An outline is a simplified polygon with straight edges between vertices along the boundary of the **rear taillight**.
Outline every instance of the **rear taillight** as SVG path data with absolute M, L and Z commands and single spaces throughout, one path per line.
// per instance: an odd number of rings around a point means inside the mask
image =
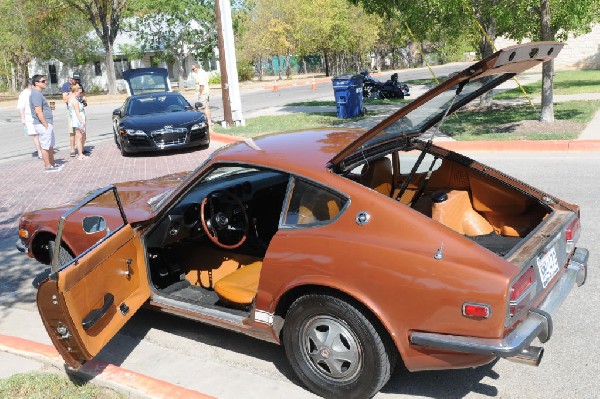
M 510 290 L 510 315 L 512 316 L 519 312 L 522 308 L 524 299 L 527 298 L 527 293 L 529 289 L 533 284 L 535 280 L 535 273 L 533 267 L 529 267 L 513 285 Z
M 575 245 L 580 233 L 580 219 L 576 218 L 569 223 L 565 231 L 566 251 L 567 253 L 571 253 Z
M 467 317 L 478 318 L 489 318 L 491 315 L 491 308 L 488 304 L 472 303 L 464 303 L 462 307 L 462 312 L 463 316 Z

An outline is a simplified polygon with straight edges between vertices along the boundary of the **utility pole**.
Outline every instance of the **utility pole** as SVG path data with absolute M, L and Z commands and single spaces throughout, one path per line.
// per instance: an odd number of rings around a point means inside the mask
M 230 0 L 215 0 L 218 35 L 218 45 L 223 107 L 224 113 L 224 120 L 227 125 L 246 125 L 242 115 L 241 100 L 240 96 L 234 42 L 231 13 Z

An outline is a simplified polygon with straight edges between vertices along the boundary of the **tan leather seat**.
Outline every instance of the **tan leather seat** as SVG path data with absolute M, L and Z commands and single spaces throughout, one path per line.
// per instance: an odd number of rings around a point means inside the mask
M 258 261 L 239 269 L 222 278 L 214 284 L 214 289 L 220 299 L 227 303 L 235 305 L 246 306 L 250 305 L 253 301 L 257 293 L 261 270 L 262 262 Z
M 491 224 L 482 216 L 473 209 L 470 200 L 468 192 L 460 190 L 453 190 L 446 193 L 448 199 L 438 202 L 434 201 L 432 208 L 432 219 L 437 221 L 454 230 L 461 234 L 473 236 L 489 234 L 494 230 Z
M 371 161 L 364 165 L 361 171 L 360 183 L 386 196 L 390 196 L 392 191 L 392 184 L 393 174 L 392 165 L 390 159 L 385 157 L 372 161 Z
M 340 211 L 340 207 L 335 198 L 321 193 L 322 194 L 310 195 L 303 195 L 299 208 L 298 215 L 298 225 L 315 223 L 322 221 L 332 220 Z

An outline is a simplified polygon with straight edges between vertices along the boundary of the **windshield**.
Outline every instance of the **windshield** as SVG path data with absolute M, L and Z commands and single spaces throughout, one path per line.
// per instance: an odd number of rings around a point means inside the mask
M 563 47 L 563 43 L 545 42 L 532 42 L 506 48 L 490 55 L 461 71 L 453 74 L 447 79 L 396 111 L 351 143 L 330 160 L 330 166 L 337 170 L 349 170 L 359 157 L 364 157 L 365 151 L 380 148 L 385 145 L 404 145 L 408 139 L 418 137 L 440 122 L 445 116 L 450 115 L 463 106 L 518 74 L 555 57 Z
M 133 99 L 129 102 L 128 114 L 132 116 L 136 116 L 168 112 L 177 112 L 185 110 L 187 108 L 191 107 L 184 97 L 176 95 L 161 95 L 157 96 L 153 96 Z
M 511 78 L 515 74 L 502 74 L 500 75 L 483 77 L 466 83 L 462 87 L 458 84 L 432 98 L 417 108 L 411 111 L 391 124 L 371 139 L 365 142 L 366 147 L 399 135 L 411 135 L 423 133 L 442 119 L 447 110 L 453 111 L 457 108 L 465 104 L 475 97 L 479 96 L 482 91 L 486 91 Z M 457 96 L 457 89 L 459 93 Z

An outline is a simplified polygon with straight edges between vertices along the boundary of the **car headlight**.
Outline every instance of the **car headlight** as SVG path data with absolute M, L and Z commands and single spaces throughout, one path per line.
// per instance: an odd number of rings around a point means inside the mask
M 199 130 L 204 128 L 205 126 L 206 128 L 206 123 L 198 123 L 191 126 L 190 130 Z
M 138 135 L 142 136 L 146 136 L 146 134 L 143 130 L 129 129 L 125 129 L 125 133 L 128 135 L 133 136 Z

